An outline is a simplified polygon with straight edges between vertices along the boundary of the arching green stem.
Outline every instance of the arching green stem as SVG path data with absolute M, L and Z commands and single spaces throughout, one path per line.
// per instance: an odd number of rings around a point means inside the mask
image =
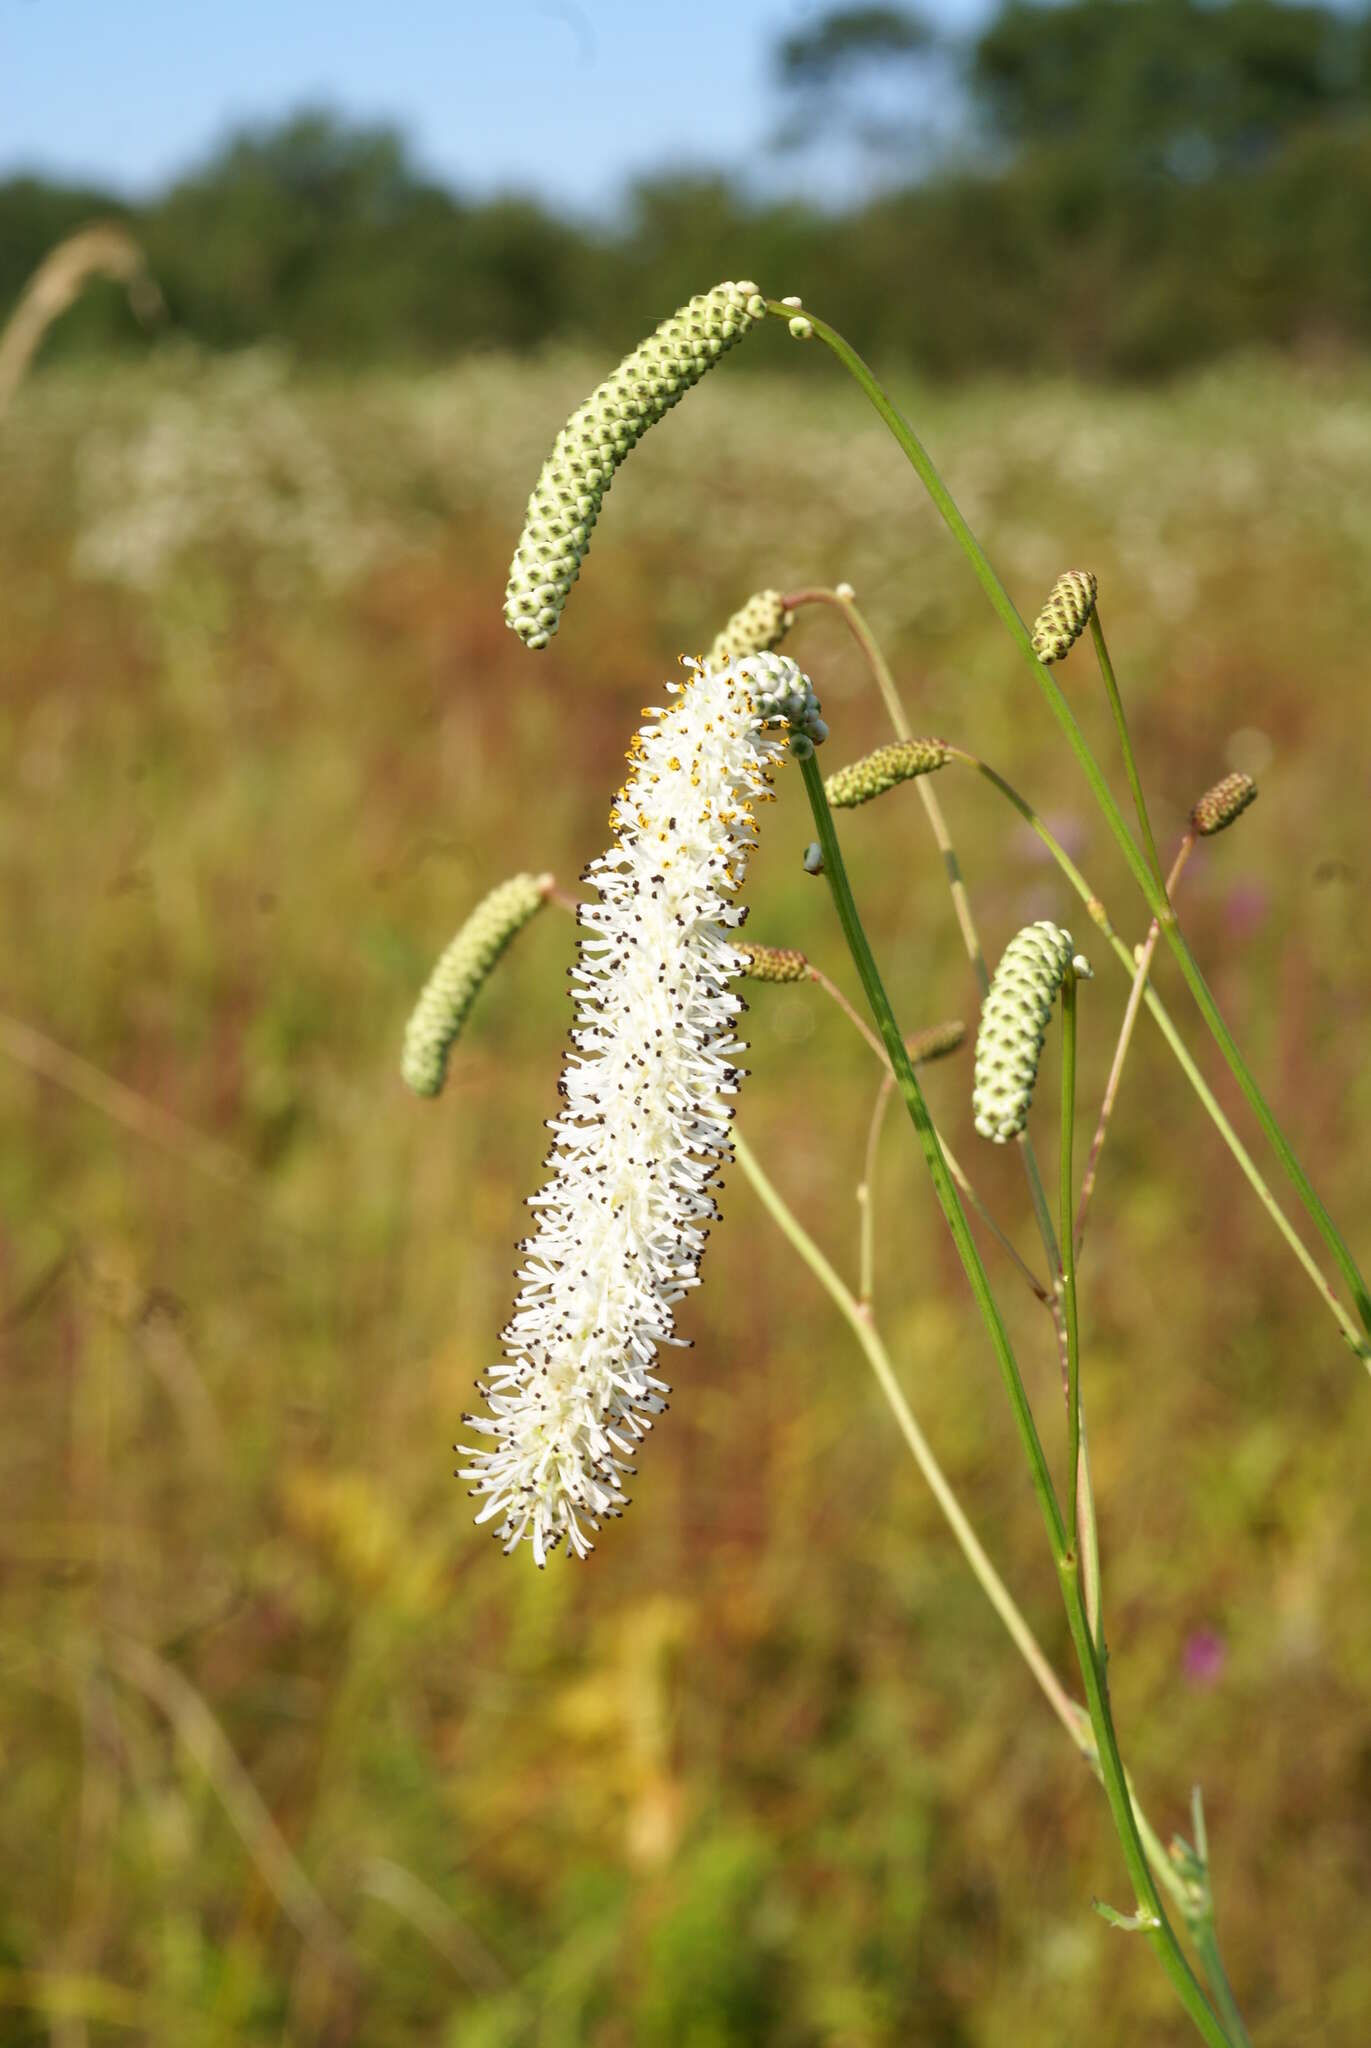
M 989 601 L 1031 667 L 1039 687 L 1080 766 L 1152 913 L 1156 916 L 1205 1021 L 1283 1167 L 1341 1271 L 1365 1330 L 1371 1335 L 1371 1294 L 1344 1240 L 1285 1137 L 1226 1024 L 1203 975 L 1175 921 L 1163 889 L 1133 837 L 1063 693 L 1035 653 L 1030 632 L 918 438 L 867 365 L 836 330 L 804 308 L 813 329 L 853 377 L 906 456 L 968 560 Z M 769 312 L 792 320 L 797 309 L 768 301 Z
M 1104 1787 L 1149 1942 L 1203 2039 L 1214 2048 L 1232 2048 L 1181 1949 L 1167 1916 L 1137 1828 L 1108 1700 L 1107 1680 L 1092 1637 L 1082 1592 L 1074 1542 L 1070 1542 L 1016 1359 L 945 1161 L 855 905 L 819 769 L 813 751 L 800 764 L 824 860 L 824 871 L 843 932 L 932 1178 L 935 1191 L 990 1336 L 1045 1523 L 1085 1691 Z

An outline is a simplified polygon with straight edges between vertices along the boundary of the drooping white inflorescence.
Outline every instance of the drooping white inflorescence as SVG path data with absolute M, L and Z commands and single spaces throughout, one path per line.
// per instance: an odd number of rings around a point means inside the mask
M 787 658 L 761 652 L 717 669 L 690 661 L 667 709 L 655 709 L 628 751 L 632 770 L 611 814 L 615 844 L 587 870 L 600 901 L 581 907 L 582 941 L 573 980 L 577 1014 L 562 1078 L 548 1183 L 531 1200 L 537 1226 L 521 1246 L 520 1293 L 502 1338 L 506 1357 L 479 1386 L 491 1413 L 464 1419 L 481 1440 L 459 1470 L 508 1553 L 527 1540 L 540 1567 L 558 1544 L 583 1557 L 603 1519 L 622 1513 L 635 1450 L 670 1391 L 656 1370 L 658 1346 L 674 1342 L 674 1307 L 697 1282 L 721 1166 L 731 1157 L 730 1102 L 740 1083 L 739 999 L 728 988 L 745 964 L 731 938 L 746 914 L 736 898 L 785 734 L 766 729 L 780 702 L 811 702 L 807 679 Z

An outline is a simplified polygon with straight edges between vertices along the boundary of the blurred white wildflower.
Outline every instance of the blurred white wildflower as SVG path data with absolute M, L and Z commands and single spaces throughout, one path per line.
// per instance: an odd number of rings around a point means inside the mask
M 336 588 L 370 564 L 380 533 L 355 514 L 325 442 L 309 427 L 287 389 L 285 362 L 268 351 L 251 351 L 208 369 L 187 384 L 160 392 L 153 407 L 131 431 L 94 433 L 79 450 L 78 486 L 82 516 L 73 559 L 78 574 L 153 591 L 186 555 L 228 548 L 266 562 L 276 579 L 303 571 Z
M 735 1022 L 742 1005 L 727 985 L 745 966 L 731 937 L 746 913 L 736 899 L 783 736 L 765 728 L 779 701 L 808 701 L 808 679 L 785 657 L 761 652 L 716 669 L 691 662 L 669 708 L 655 710 L 628 750 L 632 770 L 611 814 L 615 844 L 587 870 L 601 900 L 579 912 L 585 932 L 574 977 L 578 1015 L 560 1084 L 563 1112 L 553 1121 L 552 1178 L 531 1201 L 537 1228 L 522 1244 L 521 1291 L 503 1338 L 506 1357 L 479 1386 L 491 1414 L 464 1418 L 485 1443 L 461 1447 L 480 1522 L 493 1521 L 506 1553 L 526 1539 L 539 1566 L 559 1543 L 583 1557 L 603 1519 L 622 1513 L 631 1458 L 670 1390 L 655 1371 L 658 1345 L 675 1343 L 673 1306 L 697 1283 L 721 1167 L 731 1155 L 729 1102 L 741 1080 Z

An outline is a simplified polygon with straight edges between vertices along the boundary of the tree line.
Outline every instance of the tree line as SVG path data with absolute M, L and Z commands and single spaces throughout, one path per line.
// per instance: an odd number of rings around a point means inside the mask
M 1371 12 L 1264 0 L 1007 0 L 978 35 L 950 40 L 912 8 L 838 7 L 773 49 L 777 151 L 847 150 L 870 167 L 869 196 L 843 209 L 755 198 L 726 175 L 652 178 L 632 186 L 612 226 L 577 225 L 530 198 L 469 201 L 426 176 L 398 131 L 312 111 L 237 134 L 150 202 L 131 207 L 98 190 L 20 176 L 0 184 L 0 308 L 11 303 L 52 243 L 95 217 L 122 219 L 144 248 L 175 329 L 216 350 L 273 339 L 322 364 L 431 364 L 474 349 L 528 350 L 558 340 L 618 352 L 685 297 L 725 276 L 749 275 L 833 313 L 859 347 L 934 375 L 1029 371 L 1152 378 L 1253 345 L 1309 354 L 1359 350 L 1371 343 Z M 96 288 L 51 336 L 47 354 L 145 346 L 119 293 Z

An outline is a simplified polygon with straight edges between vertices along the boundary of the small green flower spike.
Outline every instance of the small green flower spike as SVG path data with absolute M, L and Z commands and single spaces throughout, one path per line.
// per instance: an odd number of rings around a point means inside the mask
M 911 1035 L 905 1042 L 908 1055 L 913 1065 L 924 1064 L 949 1056 L 959 1050 L 966 1038 L 966 1028 L 961 1020 L 949 1020 Z
M 507 623 L 532 650 L 546 646 L 554 633 L 590 543 L 592 530 L 618 465 L 640 439 L 766 312 L 765 302 L 751 281 L 724 283 L 696 297 L 665 321 L 583 402 L 561 430 L 531 496 L 509 574 L 504 610 Z
M 1073 964 L 1072 934 L 1045 920 L 1022 929 L 1007 946 L 984 999 L 975 1052 L 973 1096 L 974 1125 L 979 1134 L 999 1144 L 1009 1141 L 1024 1129 L 1032 1100 L 1045 1033 L 1056 996 Z
M 1088 625 L 1096 603 L 1098 584 L 1096 575 L 1092 571 L 1068 570 L 1059 577 L 1035 622 L 1032 635 L 1033 647 L 1040 661 L 1049 665 L 1063 659 Z
M 406 1084 L 419 1095 L 436 1097 L 444 1084 L 448 1058 L 478 992 L 510 942 L 546 901 L 553 877 L 519 874 L 494 888 L 470 915 L 438 961 L 407 1024 L 401 1070 Z
M 854 807 L 872 800 L 902 782 L 936 770 L 945 765 L 949 757 L 947 745 L 937 738 L 915 738 L 890 743 L 828 777 L 825 786 L 829 804 L 835 808 Z
M 780 592 L 767 589 L 754 594 L 741 609 L 733 615 L 715 639 L 706 658 L 706 666 L 718 667 L 752 654 L 771 650 L 778 646 L 793 623 L 793 613 L 786 610 Z
M 809 979 L 809 963 L 807 957 L 797 949 L 772 947 L 743 941 L 735 949 L 747 961 L 741 971 L 743 978 L 772 983 L 794 983 Z
M 1205 793 L 1195 804 L 1190 815 L 1191 829 L 1199 836 L 1210 836 L 1227 828 L 1257 798 L 1258 789 L 1251 775 L 1239 771 L 1226 776 Z

